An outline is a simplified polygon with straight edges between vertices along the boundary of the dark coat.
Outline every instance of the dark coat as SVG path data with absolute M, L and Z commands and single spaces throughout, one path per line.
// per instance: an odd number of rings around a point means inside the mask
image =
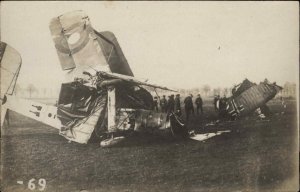
M 202 106 L 203 104 L 202 98 L 201 97 L 197 97 L 195 101 L 195 104 L 198 106 Z
M 175 98 L 175 111 L 180 110 L 181 110 L 180 98 Z
M 185 107 L 187 109 L 192 109 L 193 108 L 193 104 L 191 96 L 187 96 L 189 97 L 186 97 L 184 101 Z
M 168 101 L 167 106 L 167 111 L 169 112 L 173 112 L 174 110 L 175 102 L 174 98 L 170 98 Z

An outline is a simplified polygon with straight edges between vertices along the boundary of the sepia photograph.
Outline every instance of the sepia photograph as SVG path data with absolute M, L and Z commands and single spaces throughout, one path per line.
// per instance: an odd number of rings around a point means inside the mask
M 102 1 L 1 1 L 0 6 L 0 50 L 1 153 L 0 192 L 29 192 L 33 191 L 58 192 L 99 192 L 139 191 L 151 192 L 162 191 L 221 192 L 288 192 L 299 191 L 299 3 L 294 1 Z

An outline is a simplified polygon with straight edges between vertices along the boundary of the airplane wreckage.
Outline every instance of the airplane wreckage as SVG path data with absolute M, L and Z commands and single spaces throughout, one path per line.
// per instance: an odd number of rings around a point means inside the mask
M 147 89 L 175 91 L 166 87 L 155 85 L 135 78 L 115 36 L 110 32 L 99 32 L 93 29 L 88 16 L 83 11 L 74 11 L 52 19 L 49 27 L 62 69 L 65 73 L 65 81 L 62 83 L 57 106 L 46 105 L 30 100 L 19 98 L 13 95 L 14 90 L 21 66 L 21 57 L 19 53 L 7 44 L 1 42 L 1 98 L 2 102 L 1 111 L 1 125 L 3 125 L 7 109 L 14 111 L 41 122 L 59 130 L 59 134 L 70 141 L 85 144 L 93 140 L 100 141 L 100 146 L 112 146 L 125 138 L 131 132 L 144 132 L 148 133 L 161 132 L 177 137 L 189 138 L 201 141 L 228 131 L 209 133 L 205 135 L 190 133 L 181 119 L 174 113 L 157 112 L 153 110 L 153 97 Z M 220 100 L 218 106 L 219 110 L 230 116 L 241 116 L 257 109 L 273 98 L 279 89 L 276 85 L 266 84 L 251 84 L 247 86 L 239 86 L 243 88 L 237 89 L 233 96 L 222 105 Z
M 255 112 L 260 116 L 258 117 L 264 118 L 270 113 L 268 108 L 266 104 L 269 100 L 273 99 L 275 96 L 282 88 L 275 83 L 271 83 L 266 79 L 258 84 L 258 85 L 249 81 L 250 80 L 246 79 L 240 84 L 235 86 L 232 90 L 232 96 L 228 98 L 216 98 L 216 107 L 218 111 L 220 117 L 233 120 L 249 115 Z

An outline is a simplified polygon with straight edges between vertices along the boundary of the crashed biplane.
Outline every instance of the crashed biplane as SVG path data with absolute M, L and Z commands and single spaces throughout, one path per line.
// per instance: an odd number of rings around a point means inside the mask
M 231 119 L 235 119 L 249 115 L 255 112 L 262 118 L 269 114 L 269 110 L 266 104 L 269 100 L 273 99 L 275 96 L 282 88 L 275 83 L 271 83 L 267 80 L 263 81 L 258 84 L 252 82 L 246 79 L 240 84 L 235 86 L 232 90 L 232 96 L 228 98 L 221 98 L 217 100 L 216 106 L 220 116 Z
M 152 84 L 135 78 L 114 34 L 110 32 L 98 32 L 92 28 L 89 18 L 83 11 L 75 11 L 58 16 L 52 19 L 49 27 L 60 62 L 62 70 L 65 70 L 65 80 L 62 84 L 58 100 L 57 106 L 51 106 L 23 99 L 17 98 L 4 92 L 6 102 L 3 102 L 2 118 L 5 116 L 6 109 L 10 109 L 58 129 L 60 134 L 69 140 L 80 143 L 87 143 L 92 140 L 100 140 L 102 146 L 109 146 L 124 138 L 128 132 L 147 132 L 162 131 L 170 134 L 176 136 L 184 137 L 188 136 L 188 132 L 183 123 L 176 114 L 156 112 L 153 110 L 153 97 L 147 89 L 160 89 L 174 91 L 168 88 Z M 17 70 L 12 70 L 11 74 L 15 74 Z

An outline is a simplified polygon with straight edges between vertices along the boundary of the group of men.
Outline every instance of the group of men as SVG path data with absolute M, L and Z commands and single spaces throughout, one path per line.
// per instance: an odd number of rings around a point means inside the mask
M 161 99 L 160 96 L 156 97 L 155 95 L 154 100 L 154 110 L 157 111 L 161 110 L 161 112 L 170 113 L 172 112 L 180 116 L 182 115 L 181 108 L 180 94 L 176 94 L 176 96 L 172 94 L 173 95 L 168 96 L 168 100 L 164 94 Z M 189 120 L 191 114 L 195 115 L 194 114 L 194 109 L 193 98 L 192 100 L 193 95 L 191 94 L 184 99 L 184 107 L 186 116 L 186 120 Z M 200 94 L 199 93 L 197 97 L 195 100 L 196 109 L 198 116 L 200 113 L 203 114 L 203 101 Z
M 168 96 L 168 100 L 167 100 L 165 95 L 164 94 L 162 98 L 158 97 L 160 96 L 156 97 L 155 95 L 154 100 L 154 110 L 158 112 L 160 107 L 161 112 L 170 113 L 170 112 L 174 112 L 180 115 L 181 115 L 180 98 L 180 94 L 177 94 L 175 98 L 174 97 L 173 93 L 172 95 Z

